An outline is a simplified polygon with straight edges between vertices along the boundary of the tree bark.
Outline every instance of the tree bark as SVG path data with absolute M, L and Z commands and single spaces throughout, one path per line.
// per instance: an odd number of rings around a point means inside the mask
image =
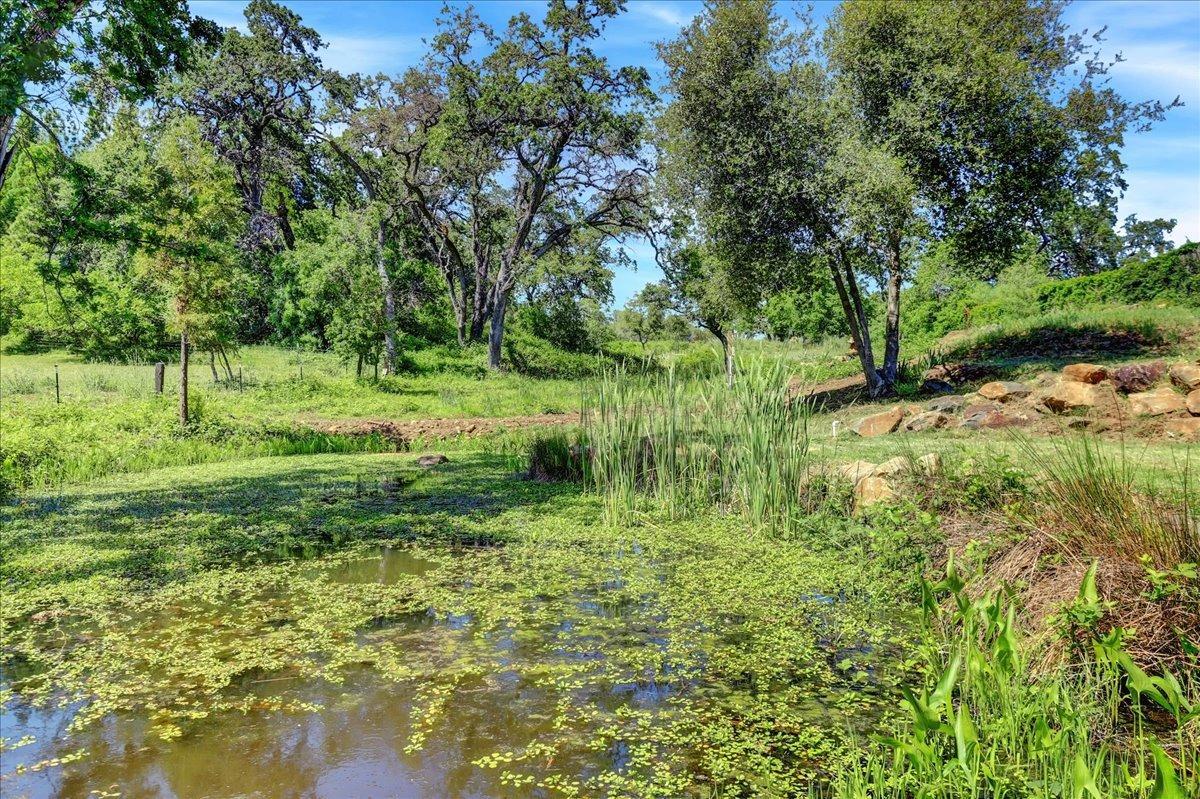
M 179 418 L 181 426 L 187 427 L 189 421 L 188 382 L 188 365 L 190 352 L 188 335 L 186 331 L 180 333 L 180 385 Z
M 384 376 L 394 374 L 397 362 L 397 350 L 395 324 L 396 314 L 396 303 L 394 287 L 387 268 L 386 255 L 386 231 L 384 222 L 380 220 L 378 232 L 376 265 L 381 284 L 385 325 L 384 336 Z
M 869 395 L 874 398 L 884 395 L 887 388 L 882 378 L 876 369 L 865 310 L 852 268 L 848 263 L 842 263 L 840 268 L 839 263 L 846 260 L 845 253 L 840 253 L 828 260 L 834 282 L 867 385 Z
M 885 351 L 884 356 L 883 378 L 888 390 L 897 382 L 899 375 L 899 363 L 900 333 L 899 329 L 900 313 L 900 293 L 902 278 L 901 243 L 898 236 L 894 236 L 889 243 L 888 265 L 889 269 L 886 297 Z
M 719 341 L 722 347 L 723 362 L 723 366 L 727 387 L 732 388 L 734 383 L 734 343 L 731 334 L 727 333 L 720 327 L 710 327 L 709 329 Z
M 16 146 L 13 140 L 16 126 L 16 113 L 0 116 L 0 190 L 2 190 L 9 167 L 14 157 Z
M 226 374 L 227 380 L 231 383 L 234 377 L 232 369 L 226 352 L 222 345 L 219 349 L 224 370 Z
M 209 364 L 212 377 L 214 383 L 219 383 L 219 377 L 216 366 L 216 354 L 215 349 L 210 349 L 210 357 Z
M 508 299 L 507 293 L 499 293 L 492 310 L 489 340 L 489 367 L 494 370 L 500 370 L 502 363 L 502 347 L 506 310 Z

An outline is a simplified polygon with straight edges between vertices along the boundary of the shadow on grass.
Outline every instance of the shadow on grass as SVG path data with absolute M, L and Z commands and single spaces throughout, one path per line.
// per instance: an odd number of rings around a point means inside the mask
M 1132 322 L 1119 328 L 1102 325 L 1046 325 L 1015 331 L 997 331 L 983 334 L 948 353 L 946 357 L 976 360 L 996 360 L 1043 361 L 1049 364 L 1063 364 L 1081 358 L 1109 359 L 1161 355 L 1171 348 L 1172 342 L 1162 329 L 1152 324 Z
M 578 485 L 532 482 L 512 474 L 507 461 L 494 456 L 462 455 L 429 471 L 416 467 L 411 454 L 320 458 L 277 458 L 222 465 L 188 479 L 187 470 L 175 469 L 138 478 L 139 487 L 96 486 L 57 496 L 33 496 L 1 510 L 6 531 L 0 577 L 17 586 L 47 585 L 102 575 L 159 584 L 216 566 L 283 561 L 321 555 L 366 541 L 430 540 L 452 545 L 502 545 L 506 538 L 505 513 L 537 516 L 555 512 L 580 495 Z

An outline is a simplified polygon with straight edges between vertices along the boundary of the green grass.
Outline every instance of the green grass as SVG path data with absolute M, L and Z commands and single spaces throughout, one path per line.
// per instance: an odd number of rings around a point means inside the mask
M 432 418 L 501 417 L 578 410 L 579 388 L 573 381 L 540 380 L 509 374 L 474 377 L 455 373 L 393 377 L 378 381 L 357 381 L 332 356 L 304 353 L 304 376 L 301 380 L 294 352 L 268 348 L 244 348 L 241 354 L 242 384 L 212 383 L 206 364 L 194 364 L 191 371 L 193 424 L 186 434 L 179 429 L 176 414 L 178 370 L 168 369 L 164 396 L 153 394 L 153 365 L 90 364 L 61 353 L 0 356 L 0 478 L 19 489 L 68 484 L 110 475 L 183 464 L 197 464 L 257 456 L 387 450 L 395 446 L 379 438 L 317 434 L 304 425 L 305 420 L 375 418 L 394 420 Z M 55 363 L 58 367 L 61 404 L 55 400 Z
M 1128 306 L 1103 305 L 1054 310 L 954 334 L 952 345 L 941 347 L 940 356 L 950 359 L 967 358 L 984 361 L 1001 361 L 1002 365 L 1035 368 L 1055 368 L 1084 356 L 1104 364 L 1140 358 L 1162 357 L 1193 358 L 1200 354 L 1200 324 L 1195 309 L 1175 306 L 1132 305 Z

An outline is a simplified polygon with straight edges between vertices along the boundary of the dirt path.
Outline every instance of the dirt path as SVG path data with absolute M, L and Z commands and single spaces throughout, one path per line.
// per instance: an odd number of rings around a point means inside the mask
M 417 439 L 438 440 L 463 436 L 468 437 L 487 435 L 502 430 L 514 430 L 576 424 L 581 420 L 578 412 L 553 414 L 540 414 L 503 418 L 454 418 L 394 421 L 379 419 L 362 419 L 340 420 L 317 419 L 304 421 L 307 425 L 321 432 L 346 435 L 366 435 L 377 434 L 400 443 L 407 443 Z

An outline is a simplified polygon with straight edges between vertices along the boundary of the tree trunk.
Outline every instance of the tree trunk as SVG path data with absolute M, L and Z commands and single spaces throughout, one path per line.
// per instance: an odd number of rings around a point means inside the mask
M 502 344 L 507 303 L 508 299 L 506 294 L 502 293 L 497 298 L 492 310 L 489 340 L 489 367 L 494 370 L 500 369 L 502 362 Z
M 377 245 L 378 249 L 376 263 L 381 285 L 385 325 L 384 336 L 384 376 L 394 374 L 397 362 L 397 350 L 395 326 L 396 310 L 396 304 L 395 293 L 391 278 L 388 272 L 386 260 L 386 235 L 385 224 L 381 221 L 379 225 Z
M 885 350 L 884 356 L 883 379 L 889 390 L 899 379 L 899 355 L 900 292 L 902 279 L 901 244 L 899 237 L 893 237 L 889 244 L 889 270 L 886 297 Z
M 731 334 L 726 332 L 719 323 L 712 321 L 707 322 L 700 322 L 702 326 L 718 339 L 722 347 L 723 365 L 727 387 L 733 388 L 735 364 L 734 359 L 734 343 Z
M 221 358 L 228 382 L 232 382 L 234 377 L 230 363 L 226 352 L 223 347 L 219 347 Z
M 216 366 L 216 356 L 215 349 L 210 349 L 210 357 L 209 364 L 212 377 L 214 383 L 219 383 L 219 377 Z
M 181 426 L 187 427 L 189 421 L 188 386 L 188 365 L 190 352 L 188 335 L 186 331 L 180 333 L 180 386 L 179 417 Z
M 722 334 L 721 340 L 723 351 L 723 358 L 727 387 L 732 388 L 734 383 L 734 342 L 731 334 Z
M 0 190 L 2 190 L 8 170 L 14 157 L 16 147 L 14 137 L 16 126 L 16 113 L 9 115 L 0 115 Z
M 869 328 L 861 296 L 854 278 L 853 270 L 848 263 L 844 263 L 844 272 L 839 266 L 839 261 L 846 261 L 844 253 L 835 258 L 828 259 L 834 282 L 867 385 L 869 395 L 874 398 L 884 395 L 887 388 L 875 365 Z
M 361 379 L 362 375 L 363 361 L 363 355 L 360 351 L 357 355 L 356 372 L 356 379 Z

